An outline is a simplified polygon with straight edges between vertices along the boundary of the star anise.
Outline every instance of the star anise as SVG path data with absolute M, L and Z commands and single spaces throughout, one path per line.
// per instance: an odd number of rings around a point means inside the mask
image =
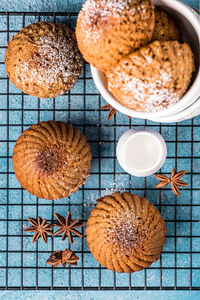
M 52 253 L 46 262 L 46 263 L 55 267 L 59 266 L 60 264 L 64 267 L 67 265 L 65 264 L 71 265 L 69 266 L 76 265 L 77 265 L 77 260 L 78 262 L 79 258 L 74 252 L 69 249 L 65 249 L 64 251 L 59 250 Z
M 32 232 L 36 232 L 33 237 L 32 242 L 32 243 L 36 241 L 41 237 L 46 244 L 47 242 L 47 234 L 51 235 L 53 234 L 52 231 L 50 231 L 53 227 L 53 225 L 48 223 L 46 219 L 43 220 L 41 217 L 37 217 L 37 219 L 33 218 L 28 218 L 29 223 L 33 226 L 29 227 L 23 231 Z
M 110 105 L 111 104 L 107 104 L 103 106 L 99 109 L 104 110 L 109 110 L 108 117 L 107 115 L 107 120 L 109 120 L 115 115 L 117 110 Z
M 109 104 L 107 104 L 103 106 L 99 109 L 104 110 L 109 110 L 108 117 L 107 115 L 107 120 L 110 120 L 116 113 L 118 111 Z M 131 118 L 129 116 L 126 117 Z
M 188 184 L 179 178 L 182 178 L 186 173 L 186 171 L 184 170 L 177 172 L 176 168 L 173 168 L 170 178 L 165 175 L 161 174 L 155 174 L 154 177 L 159 180 L 160 180 L 160 184 L 159 182 L 155 187 L 156 188 L 162 188 L 166 186 L 170 183 L 171 183 L 171 188 L 175 195 L 180 195 L 179 185 L 180 187 L 184 187 L 188 186 Z
M 66 219 L 58 214 L 54 212 L 54 216 L 57 218 L 58 222 L 59 223 L 54 223 L 54 227 L 55 226 L 61 229 L 56 231 L 53 235 L 54 236 L 56 236 L 62 233 L 63 233 L 62 240 L 65 240 L 66 236 L 68 236 L 69 242 L 71 245 L 73 242 L 73 240 L 72 233 L 78 236 L 79 237 L 83 237 L 83 235 L 78 231 L 75 228 L 81 227 L 85 225 L 85 223 L 79 220 L 75 219 L 76 220 L 71 220 L 71 213 L 72 212 L 68 211 Z

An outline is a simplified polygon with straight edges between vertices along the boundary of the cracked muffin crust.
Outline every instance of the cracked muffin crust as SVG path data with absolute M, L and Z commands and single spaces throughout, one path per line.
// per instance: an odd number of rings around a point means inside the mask
M 161 41 L 168 41 L 175 40 L 180 41 L 181 39 L 181 34 L 178 27 L 175 22 L 174 20 L 168 13 L 161 9 L 156 7 L 155 10 L 155 25 L 152 38 L 152 41 L 158 40 Z
M 189 86 L 194 68 L 194 56 L 189 45 L 185 43 L 183 44 L 176 41 L 167 41 L 163 42 L 155 41 L 143 47 L 124 58 L 116 65 L 113 71 L 107 73 L 107 82 L 109 90 L 121 104 L 136 111 L 151 112 L 162 110 L 178 102 Z
M 17 88 L 30 95 L 43 98 L 52 97 L 63 94 L 68 90 L 70 90 L 78 79 L 82 71 L 83 59 L 77 45 L 75 34 L 73 31 L 64 24 L 59 24 L 39 22 L 30 25 L 24 28 L 12 38 L 8 45 L 6 52 L 5 59 L 6 70 L 9 78 Z
M 132 52 L 137 48 L 149 42 L 152 37 L 154 26 L 154 7 L 151 0 L 87 0 L 83 6 L 78 16 L 76 31 L 76 35 L 79 48 L 83 55 L 86 61 L 90 63 L 95 67 L 104 72 L 112 69 L 119 61 L 123 56 Z

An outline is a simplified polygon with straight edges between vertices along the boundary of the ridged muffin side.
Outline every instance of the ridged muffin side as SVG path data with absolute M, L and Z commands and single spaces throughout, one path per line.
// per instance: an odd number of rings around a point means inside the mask
M 146 198 L 125 192 L 123 193 L 117 192 L 111 195 L 101 198 L 95 209 L 92 212 L 87 222 L 86 237 L 89 248 L 95 259 L 101 264 L 112 271 L 132 273 L 146 268 L 159 259 L 165 240 L 166 231 L 164 221 L 160 213 L 153 204 L 148 202 Z
M 84 184 L 89 175 L 91 164 L 91 160 L 92 156 L 90 150 L 90 145 L 87 143 L 85 135 L 81 134 L 80 130 L 74 127 L 70 124 L 66 124 L 62 122 L 50 121 L 46 122 L 41 122 L 24 131 L 18 139 L 14 148 L 14 152 L 12 158 L 14 171 L 16 176 L 22 187 L 32 194 L 40 198 L 51 199 L 60 199 L 68 196 L 78 190 L 79 187 Z

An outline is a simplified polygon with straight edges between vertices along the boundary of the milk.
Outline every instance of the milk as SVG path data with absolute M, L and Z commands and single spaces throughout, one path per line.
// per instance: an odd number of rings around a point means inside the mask
M 162 136 L 156 131 L 151 129 L 145 128 L 144 129 L 136 128 L 137 129 L 132 128 L 125 132 L 120 138 L 117 145 L 117 158 L 120 165 L 126 172 L 132 175 L 139 177 L 144 177 L 152 175 L 156 173 L 162 166 L 166 160 L 167 150 L 166 144 Z
M 160 155 L 160 146 L 157 140 L 153 135 L 143 132 L 135 134 L 127 141 L 125 151 L 125 164 L 129 167 L 135 169 L 148 169 L 152 167 L 156 164 L 159 159 Z

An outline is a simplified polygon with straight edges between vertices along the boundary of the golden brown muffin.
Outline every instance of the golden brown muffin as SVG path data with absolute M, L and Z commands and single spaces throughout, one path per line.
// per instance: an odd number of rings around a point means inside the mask
M 117 1 L 109 0 L 87 0 L 80 11 L 77 22 L 76 33 L 78 45 L 86 61 L 90 63 L 100 70 L 104 72 L 112 69 L 123 56 L 129 54 L 135 49 L 147 43 L 151 40 L 154 27 L 154 8 L 151 0 L 121 0 Z
M 159 259 L 165 240 L 166 231 L 164 221 L 160 213 L 151 202 L 150 204 L 147 199 L 125 192 L 123 193 L 117 192 L 109 196 L 103 197 L 92 212 L 87 222 L 86 237 L 89 248 L 95 259 L 101 264 L 107 268 L 114 271 L 131 273 L 146 268 Z
M 121 104 L 136 111 L 151 112 L 162 110 L 178 102 L 189 86 L 194 68 L 194 57 L 189 45 L 185 43 L 181 44 L 176 41 L 163 42 L 155 41 L 150 44 L 139 49 L 120 61 L 112 72 L 107 74 L 108 88 L 109 90 Z
M 81 133 L 79 129 L 75 128 L 70 124 L 66 124 L 62 122 L 49 121 L 47 122 L 41 122 L 24 131 L 18 139 L 14 148 L 13 159 L 13 167 L 17 178 L 24 189 L 25 189 L 30 193 L 40 198 L 51 199 L 58 199 L 66 197 L 78 190 L 79 187 L 84 184 L 89 174 L 91 163 L 91 156 L 90 147 L 86 140 L 86 137 Z
M 175 23 L 173 19 L 168 13 L 164 11 L 159 8 L 155 8 L 155 25 L 152 38 L 152 41 L 157 40 L 162 41 L 166 41 L 175 40 L 180 41 L 181 37 L 181 35 L 179 29 Z
M 74 32 L 73 32 L 64 24 L 58 24 L 39 22 L 39 23 L 28 25 L 30 26 L 24 28 L 16 35 L 12 39 L 8 44 L 8 47 L 6 51 L 5 60 L 6 69 L 9 79 L 14 83 L 17 88 L 30 95 L 43 98 L 52 97 L 63 94 L 67 91 L 71 89 L 79 77 L 82 71 L 83 61 L 81 53 L 79 52 Z

